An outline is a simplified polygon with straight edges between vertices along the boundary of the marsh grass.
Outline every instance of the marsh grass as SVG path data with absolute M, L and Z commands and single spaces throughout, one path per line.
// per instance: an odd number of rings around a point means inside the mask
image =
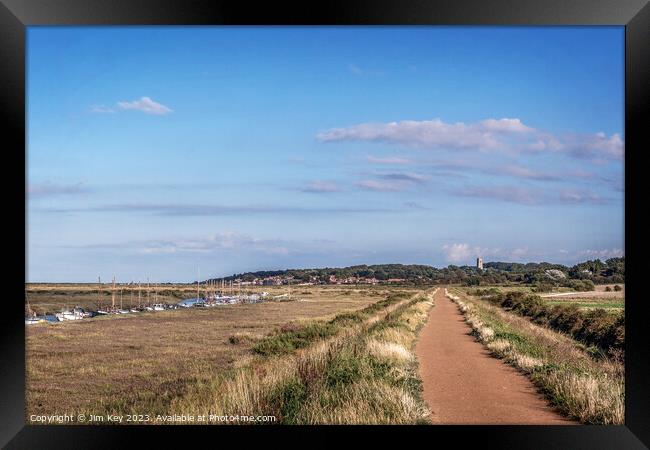
M 259 356 L 251 364 L 192 391 L 173 403 L 174 409 L 209 414 L 236 414 L 275 415 L 281 424 L 409 424 L 428 422 L 428 410 L 421 397 L 422 386 L 417 373 L 417 362 L 412 351 L 419 329 L 427 319 L 429 309 L 434 305 L 430 294 L 394 295 L 353 314 L 342 314 L 327 322 L 306 324 L 301 327 L 280 330 L 261 343 L 264 353 L 257 351 Z M 311 330 L 328 330 L 322 333 Z
M 355 289 L 347 296 L 338 295 L 342 288 L 334 286 L 309 286 L 311 302 L 266 303 L 234 305 L 217 308 L 190 309 L 122 315 L 53 324 L 47 323 L 26 327 L 26 417 L 32 414 L 47 414 L 80 413 L 101 415 L 111 413 L 166 414 L 173 413 L 172 404 L 192 392 L 196 386 L 206 386 L 233 375 L 232 370 L 252 365 L 261 355 L 253 352 L 252 347 L 280 330 L 315 322 L 326 322 L 339 315 L 349 318 L 361 309 L 397 293 L 412 295 L 419 291 L 399 288 Z M 76 304 L 76 297 L 71 301 L 62 296 L 60 303 Z

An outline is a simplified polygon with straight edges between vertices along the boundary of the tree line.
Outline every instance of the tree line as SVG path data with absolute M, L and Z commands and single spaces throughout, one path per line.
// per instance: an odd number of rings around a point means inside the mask
M 251 282 L 256 279 L 265 279 L 271 277 L 277 277 L 287 283 L 290 278 L 295 282 L 311 282 L 319 284 L 328 284 L 332 275 L 338 281 L 375 279 L 379 281 L 396 280 L 409 284 L 452 284 L 479 285 L 517 283 L 523 283 L 538 286 L 542 290 L 547 286 L 567 286 L 578 290 L 587 289 L 594 284 L 625 283 L 625 257 L 602 260 L 598 259 L 582 262 L 573 266 L 568 266 L 544 262 L 536 263 L 486 262 L 483 271 L 473 266 L 458 266 L 452 265 L 442 268 L 425 265 L 390 264 L 360 265 L 338 268 L 294 269 L 267 271 L 246 272 L 211 280 L 216 282 L 238 280 Z

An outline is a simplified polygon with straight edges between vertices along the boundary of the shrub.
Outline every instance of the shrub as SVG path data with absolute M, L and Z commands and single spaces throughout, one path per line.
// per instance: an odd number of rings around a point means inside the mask
M 284 327 L 278 333 L 267 338 L 257 344 L 253 347 L 253 351 L 259 354 L 265 355 L 282 354 L 290 353 L 297 349 L 304 348 L 317 339 L 327 337 L 333 335 L 336 331 L 336 327 L 330 322 L 325 323 L 313 323 L 297 328 L 293 325 Z
M 533 292 L 549 292 L 553 290 L 554 286 L 552 283 L 544 282 L 537 282 L 533 288 L 532 289 Z
M 547 306 L 539 296 L 526 294 L 522 292 L 510 292 L 505 295 L 501 294 L 488 297 L 489 301 L 501 307 L 512 311 L 520 315 L 530 317 L 533 322 L 542 325 L 548 326 L 572 336 L 589 346 L 595 345 L 610 352 L 623 348 L 625 343 L 624 316 L 609 313 L 603 309 L 597 309 L 586 313 L 582 311 L 575 305 L 563 305 Z M 583 288 L 592 282 L 586 284 L 580 283 Z
M 621 291 L 622 289 L 622 287 L 621 286 L 617 284 L 617 285 L 614 286 L 614 291 Z
M 606 292 L 611 292 L 612 290 L 613 289 L 609 286 L 608 285 L 605 289 Z
M 580 329 L 583 323 L 583 315 L 576 305 L 570 305 L 566 306 L 556 306 L 552 315 L 551 325 L 558 329 L 566 332 L 572 334 L 579 329 Z
M 298 418 L 301 407 L 305 400 L 306 396 L 306 388 L 297 380 L 291 380 L 280 386 L 269 395 L 268 401 L 270 405 L 278 405 L 280 420 L 286 424 L 293 424 L 298 423 Z
M 582 288 L 586 291 L 593 291 L 595 290 L 595 286 L 593 281 L 591 280 L 581 280 L 582 282 Z
M 360 360 L 352 355 L 339 355 L 339 357 L 334 360 L 328 369 L 325 377 L 326 383 L 329 387 L 335 387 L 349 384 L 358 380 L 361 378 L 361 365 Z
M 472 295 L 474 295 L 482 297 L 486 297 L 495 295 L 499 295 L 501 292 L 498 288 L 492 287 L 490 288 L 486 288 L 482 289 L 480 288 L 476 289 L 472 292 L 469 293 Z
M 591 291 L 595 290 L 595 286 L 592 280 L 584 279 L 580 280 L 567 280 L 562 283 L 562 287 L 567 287 L 576 291 Z

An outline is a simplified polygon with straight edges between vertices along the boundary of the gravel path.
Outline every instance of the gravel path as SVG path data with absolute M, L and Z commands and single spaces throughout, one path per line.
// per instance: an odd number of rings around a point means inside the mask
M 575 424 L 556 412 L 536 390 L 531 381 L 517 370 L 491 355 L 470 333 L 470 327 L 465 322 L 456 305 L 444 295 L 444 288 L 440 288 L 435 296 L 435 305 L 432 309 L 427 323 L 421 331 L 416 349 L 424 391 L 424 399 L 430 407 L 432 423 L 446 424 Z

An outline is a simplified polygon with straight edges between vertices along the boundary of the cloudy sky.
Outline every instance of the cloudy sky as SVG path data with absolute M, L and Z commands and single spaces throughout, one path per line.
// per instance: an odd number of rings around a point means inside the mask
M 28 31 L 27 273 L 29 281 L 91 281 L 116 275 L 118 280 L 189 281 L 202 277 L 256 270 L 383 263 L 472 264 L 479 254 L 487 261 L 546 261 L 570 264 L 587 259 L 619 256 L 623 253 L 624 67 L 624 31 L 622 27 L 529 28 L 467 27 L 260 28 L 176 27 L 31 27 Z

